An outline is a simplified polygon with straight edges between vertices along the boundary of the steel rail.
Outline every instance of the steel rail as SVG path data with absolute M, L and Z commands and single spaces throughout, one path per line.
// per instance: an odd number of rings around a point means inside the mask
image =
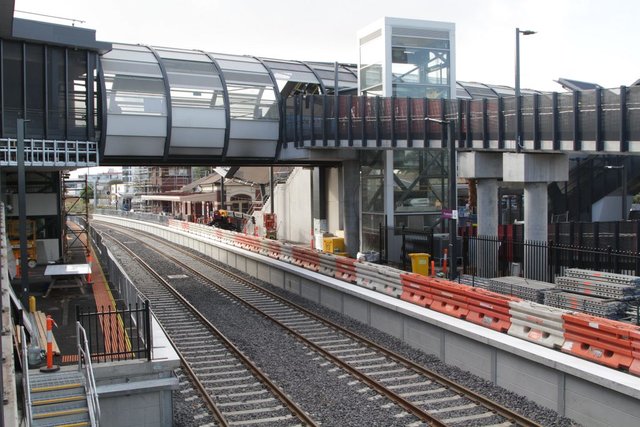
M 220 331 L 168 282 L 137 254 L 117 239 L 111 238 L 122 248 L 157 280 L 179 301 L 211 331 L 231 352 L 235 354 L 264 385 L 285 404 L 290 411 L 295 416 L 302 422 L 308 426 L 317 426 L 316 422 L 312 419 L 276 385 L 246 356 Z M 229 425 L 222 415 L 217 407 L 215 409 L 216 418 L 219 415 L 226 425 Z M 142 242 L 143 244 L 164 256 L 166 256 L 151 246 Z M 205 391 L 207 397 L 210 398 L 209 394 Z M 126 237 L 132 237 L 129 233 Z M 181 360 L 183 356 L 179 353 Z M 131 229 L 126 231 L 130 233 Z M 185 362 L 183 365 L 188 366 Z
M 257 291 L 261 292 L 295 309 L 365 345 L 374 349 L 407 368 L 427 377 L 460 394 L 511 422 L 523 427 L 542 427 L 540 424 L 494 401 L 489 398 L 451 380 L 408 359 L 403 356 L 341 326 L 299 305 L 289 301 L 277 294 L 251 282 L 245 278 L 221 267 L 199 256 L 198 261 Z M 315 349 L 319 347 L 279 321 L 228 290 L 212 281 L 208 278 L 182 262 L 152 246 L 146 245 L 151 249 L 163 256 L 169 258 L 184 268 L 192 272 L 207 282 L 255 310 L 279 325 Z M 367 379 L 377 384 L 371 386 L 377 391 L 399 404 L 404 408 L 418 417 L 427 421 L 434 422 L 433 426 L 446 426 L 427 413 L 428 419 L 418 414 L 427 414 L 407 401 L 407 406 L 401 404 L 393 397 L 394 393 L 388 390 L 374 380 L 368 378 L 362 382 L 369 384 Z M 335 357 L 327 353 L 327 357 L 339 365 L 350 373 L 353 368 Z M 168 240 L 161 239 L 147 233 L 135 230 L 135 232 L 166 245 Z M 191 252 L 173 245 L 172 249 L 190 257 L 197 256 Z M 129 232 L 133 231 L 125 227 L 109 224 L 115 228 L 125 228 Z M 360 379 L 365 374 L 359 373 L 353 375 Z M 319 351 L 325 355 L 326 351 L 321 349 Z M 417 413 L 413 412 L 411 407 L 417 409 Z M 378 386 L 382 387 L 385 391 L 378 390 Z M 398 399 L 405 400 L 398 395 Z

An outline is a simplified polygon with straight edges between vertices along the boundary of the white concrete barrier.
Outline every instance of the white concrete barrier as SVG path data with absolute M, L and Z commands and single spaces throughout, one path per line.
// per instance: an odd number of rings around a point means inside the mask
M 564 343 L 564 322 L 562 315 L 569 312 L 566 310 L 559 309 L 528 301 L 520 301 L 518 302 L 509 302 L 511 318 L 511 326 L 507 333 L 514 336 L 551 348 L 560 349 Z
M 399 298 L 402 293 L 402 285 L 400 276 L 401 271 L 396 269 L 367 262 L 359 262 L 355 264 L 356 272 L 356 283 L 361 286 L 376 291 Z

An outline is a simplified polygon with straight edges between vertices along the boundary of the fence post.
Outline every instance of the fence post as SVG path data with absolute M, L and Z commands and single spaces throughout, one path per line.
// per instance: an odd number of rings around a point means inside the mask
M 554 256 L 555 258 L 555 251 L 554 244 L 553 240 L 550 240 L 547 244 L 547 248 L 548 266 L 547 270 L 548 274 L 547 282 L 548 281 L 552 283 L 554 282 L 554 272 L 555 266 L 554 268 L 555 261 Z
M 640 254 L 640 240 L 638 237 L 638 233 L 640 230 L 640 220 L 635 220 L 634 223 L 635 248 L 636 255 L 634 264 L 635 268 L 634 275 L 636 275 L 640 274 L 640 257 L 636 254 Z
M 383 224 L 379 222 L 379 257 L 380 263 L 381 263 L 383 259 L 384 239 L 385 238 L 383 234 Z
M 611 265 L 613 264 L 612 259 L 612 249 L 611 245 L 608 245 L 606 250 L 607 252 L 607 264 L 605 268 L 606 269 L 610 271 L 611 270 L 613 266 Z M 616 270 L 615 272 L 617 273 L 618 271 Z
M 145 326 L 147 337 L 146 336 L 147 349 L 146 347 L 147 352 L 146 356 L 148 361 L 151 361 L 152 353 L 152 347 L 153 345 L 152 340 L 151 321 L 149 302 L 148 298 L 144 303 L 145 322 Z
M 406 272 L 406 255 L 407 257 L 406 250 L 406 241 L 405 230 L 406 226 L 403 224 L 401 229 L 402 241 L 401 247 L 402 265 L 402 270 Z

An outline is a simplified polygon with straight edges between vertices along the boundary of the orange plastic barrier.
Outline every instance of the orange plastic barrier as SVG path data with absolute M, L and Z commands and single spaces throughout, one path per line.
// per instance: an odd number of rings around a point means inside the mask
M 424 307 L 429 307 L 433 301 L 433 297 L 428 291 L 428 283 L 426 283 L 426 277 L 417 274 L 409 273 L 400 275 L 403 287 L 403 291 L 399 299 Z
M 467 286 L 446 280 L 409 273 L 405 273 L 400 275 L 403 287 L 400 299 L 417 304 L 445 314 L 464 319 L 469 312 L 466 291 Z
M 279 241 L 275 240 L 268 240 L 268 256 L 275 259 L 280 259 L 281 257 L 281 248 L 282 244 Z
M 429 291 L 433 296 L 433 301 L 429 307 L 430 309 L 463 319 L 467 316 L 469 312 L 468 299 L 466 295 L 466 288 L 470 287 L 446 280 L 442 280 L 435 278 L 428 278 L 431 287 Z
M 632 355 L 634 359 L 631 364 L 629 369 L 630 373 L 635 375 L 640 376 L 640 330 L 635 330 L 630 332 L 631 341 L 632 347 Z
M 261 249 L 261 239 L 257 237 L 241 234 L 237 233 L 239 234 L 235 234 L 234 238 L 236 245 L 244 249 L 254 252 L 259 253 Z
M 317 251 L 297 246 L 292 247 L 292 260 L 293 264 L 294 264 L 313 271 L 319 271 L 319 256 Z
M 634 360 L 631 332 L 640 332 L 640 327 L 617 321 L 596 317 L 581 313 L 572 313 L 563 315 L 565 335 L 565 342 L 562 348 L 563 352 L 570 353 L 582 358 L 617 369 L 623 368 L 629 371 Z
M 468 297 L 468 306 L 469 312 L 466 317 L 466 320 L 495 330 L 501 332 L 507 332 L 511 326 L 511 318 L 509 302 L 515 302 L 522 301 L 522 298 L 504 295 L 481 288 L 474 287 L 466 288 L 466 293 Z
M 357 260 L 347 257 L 337 256 L 336 259 L 336 265 L 335 278 L 352 283 L 355 283 L 356 279 L 356 271 L 355 264 Z

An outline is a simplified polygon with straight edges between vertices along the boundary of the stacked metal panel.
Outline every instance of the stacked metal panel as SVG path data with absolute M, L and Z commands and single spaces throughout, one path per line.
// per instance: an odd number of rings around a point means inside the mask
M 611 319 L 621 319 L 627 317 L 628 303 L 640 297 L 640 277 L 574 268 L 565 270 L 565 276 L 557 277 L 556 282 L 557 288 L 561 291 L 554 295 L 546 295 L 545 304 L 556 307 L 579 311 Z
M 620 319 L 626 316 L 627 305 L 625 302 L 617 299 L 607 299 L 575 293 L 559 291 L 545 293 L 544 304 L 549 306 L 578 311 L 610 319 Z
M 464 274 L 459 276 L 459 282 L 466 285 L 471 286 L 483 288 L 489 290 L 490 283 L 490 279 Z
M 564 276 L 556 278 L 557 288 L 571 292 L 616 299 L 626 299 L 633 298 L 640 295 L 640 277 L 631 276 L 578 269 L 567 269 Z
M 555 285 L 550 283 L 514 276 L 494 278 L 489 280 L 489 290 L 503 294 L 516 296 L 526 300 L 543 304 L 545 292 L 554 289 Z

